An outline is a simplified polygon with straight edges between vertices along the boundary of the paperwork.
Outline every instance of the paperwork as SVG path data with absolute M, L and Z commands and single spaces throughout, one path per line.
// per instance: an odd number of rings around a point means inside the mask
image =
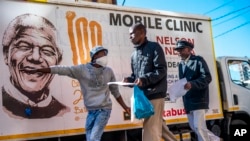
M 109 85 L 113 84 L 127 86 L 134 86 L 136 84 L 134 83 L 129 83 L 123 82 L 119 81 L 121 82 L 110 82 L 106 83 Z
M 174 102 L 180 97 L 186 94 L 187 90 L 184 89 L 184 86 L 187 82 L 186 78 L 182 78 L 184 79 L 181 79 L 177 81 L 169 87 L 168 91 L 169 93 L 170 99 L 173 103 Z

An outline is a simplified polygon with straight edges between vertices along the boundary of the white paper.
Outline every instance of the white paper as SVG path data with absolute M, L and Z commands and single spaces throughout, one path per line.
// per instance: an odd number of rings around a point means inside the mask
M 134 86 L 135 84 L 136 83 L 132 83 L 120 82 L 109 82 L 106 84 L 111 85 L 112 84 L 121 85 L 126 86 L 124 85 L 129 86 Z
M 174 102 L 180 97 L 186 94 L 187 90 L 184 89 L 184 86 L 187 82 L 186 78 L 183 78 L 177 81 L 169 87 L 168 91 L 169 93 L 170 99 L 173 103 Z
M 134 94 L 132 94 L 131 99 L 131 122 L 134 122 L 135 121 L 134 108 Z

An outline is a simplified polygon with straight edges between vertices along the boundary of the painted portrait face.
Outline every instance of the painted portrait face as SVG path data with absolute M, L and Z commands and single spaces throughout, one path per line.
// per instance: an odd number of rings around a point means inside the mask
M 48 37 L 48 33 L 41 31 L 37 29 L 27 29 L 20 33 L 19 37 L 14 40 L 10 45 L 7 63 L 9 67 L 12 82 L 18 87 L 26 91 L 31 92 L 35 92 L 39 91 L 46 86 L 49 81 L 50 83 L 51 75 L 49 74 L 36 73 L 32 74 L 28 73 L 25 71 L 18 71 L 21 69 L 25 70 L 42 68 L 51 66 L 52 65 L 56 65 L 58 62 L 58 55 L 55 49 L 56 45 L 51 42 Z
M 50 74 L 38 73 L 31 73 L 27 70 L 33 69 L 46 68 L 50 66 L 59 64 L 60 60 L 60 53 L 55 42 L 56 38 L 55 30 L 48 26 L 43 26 L 34 24 L 30 26 L 24 26 L 15 31 L 15 35 L 10 34 L 11 37 L 6 37 L 7 42 L 9 39 L 8 50 L 4 50 L 5 58 L 5 62 L 8 66 L 10 73 L 10 78 L 11 82 L 16 88 L 20 90 L 25 94 L 37 94 L 42 91 L 48 86 L 54 76 Z

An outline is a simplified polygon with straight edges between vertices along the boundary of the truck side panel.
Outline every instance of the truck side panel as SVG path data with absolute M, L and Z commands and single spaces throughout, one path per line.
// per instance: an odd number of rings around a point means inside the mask
M 132 44 L 130 43 L 128 30 L 130 26 L 139 21 L 146 25 L 147 31 L 148 39 L 158 42 L 164 48 L 168 69 L 168 74 L 166 87 L 168 87 L 178 80 L 178 71 L 177 69 L 180 59 L 174 50 L 175 44 L 178 39 L 185 39 L 195 44 L 194 53 L 203 56 L 207 61 L 214 80 L 210 83 L 210 99 L 211 103 L 207 115 L 207 119 L 213 119 L 222 118 L 222 112 L 219 93 L 219 86 L 217 80 L 217 75 L 210 24 L 210 19 L 206 17 L 164 11 L 148 10 L 144 10 L 100 4 L 97 5 L 81 2 L 78 6 L 77 3 L 70 4 L 48 3 L 40 3 L 20 1 L 10 1 L 4 0 L 0 2 L 0 17 L 1 21 L 0 30 L 0 41 L 3 45 L 3 37 L 10 22 L 16 17 L 23 14 L 32 14 L 44 17 L 48 20 L 56 27 L 57 31 L 56 41 L 59 49 L 62 53 L 62 58 L 61 65 L 75 65 L 90 62 L 89 50 L 96 45 L 102 45 L 109 49 L 109 61 L 108 65 L 113 68 L 118 82 L 124 77 L 130 75 L 130 56 L 133 50 Z M 13 116 L 12 112 L 7 112 L 3 105 L 4 98 L 0 97 L 0 140 L 39 138 L 54 136 L 67 136 L 75 134 L 81 134 L 85 132 L 84 126 L 87 113 L 83 103 L 83 98 L 78 82 L 72 78 L 56 75 L 49 85 L 50 94 L 70 109 L 62 115 L 47 118 L 29 119 L 28 115 L 33 113 L 25 111 L 28 117 L 23 117 Z M 113 110 L 109 121 L 105 131 L 123 130 L 137 128 L 141 128 L 141 120 L 135 120 L 132 122 L 112 96 Z M 166 97 L 165 106 L 163 117 L 168 124 L 175 124 L 188 122 L 181 98 L 174 102 L 170 102 L 169 97 Z M 11 76 L 9 72 L 11 68 L 6 65 L 7 51 L 2 51 L 0 60 L 1 72 L 0 78 L 1 94 L 3 91 L 3 87 L 14 87 L 8 81 Z M 132 93 L 132 89 L 127 87 L 120 87 L 121 93 L 126 103 L 130 105 L 130 100 Z M 38 24 L 34 19 L 31 23 Z

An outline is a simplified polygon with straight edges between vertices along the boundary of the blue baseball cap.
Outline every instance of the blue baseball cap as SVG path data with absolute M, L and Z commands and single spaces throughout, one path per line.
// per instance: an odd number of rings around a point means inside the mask
M 177 40 L 176 47 L 175 46 L 174 50 L 182 49 L 186 47 L 189 47 L 193 49 L 194 47 L 195 46 L 191 43 L 187 41 L 183 40 L 179 40 L 178 42 Z
M 108 53 L 108 49 L 107 49 L 102 46 L 97 46 L 93 48 L 92 49 L 90 52 L 90 56 L 92 60 L 94 56 L 94 55 L 99 52 L 101 51 L 105 51 L 107 55 Z

